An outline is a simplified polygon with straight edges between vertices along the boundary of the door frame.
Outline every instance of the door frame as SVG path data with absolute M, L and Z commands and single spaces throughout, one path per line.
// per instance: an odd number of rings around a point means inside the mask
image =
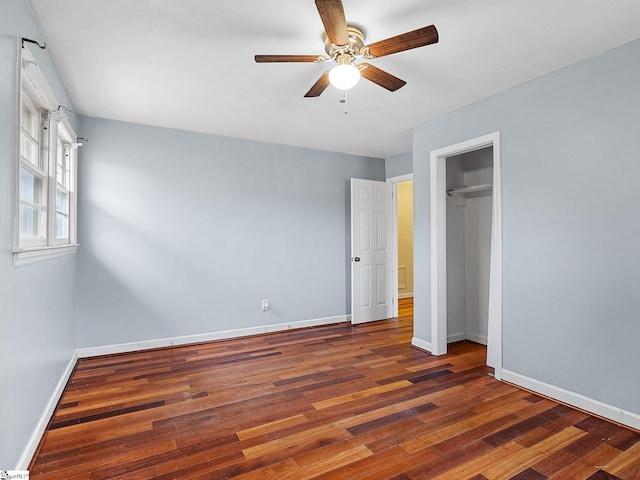
M 397 200 L 397 184 L 409 181 L 413 181 L 413 173 L 409 173 L 403 175 L 386 178 L 386 182 L 393 184 L 392 226 L 392 239 L 393 243 L 392 248 L 392 261 L 390 265 L 393 270 L 392 273 L 393 305 L 392 314 L 394 318 L 398 317 L 398 304 L 399 300 L 398 295 L 398 223 Z
M 500 132 L 494 132 L 489 134 L 431 151 L 430 156 L 430 210 L 431 304 L 431 352 L 435 355 L 445 354 L 447 350 L 447 305 L 446 272 L 446 201 L 447 197 L 446 174 L 446 161 L 449 157 L 493 146 L 493 195 L 492 202 L 491 251 L 489 297 L 488 356 L 495 369 L 495 377 L 501 380 L 502 360 L 502 221 Z

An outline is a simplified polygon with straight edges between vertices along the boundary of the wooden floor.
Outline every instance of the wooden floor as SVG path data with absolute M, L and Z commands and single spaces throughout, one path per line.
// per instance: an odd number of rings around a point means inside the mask
M 80 360 L 30 468 L 31 480 L 82 479 L 373 479 L 475 479 L 640 479 L 640 434 L 631 431 L 492 379 L 485 364 L 485 347 L 468 342 L 452 344 L 448 355 L 437 357 L 411 347 L 412 319 L 408 317 L 357 326 L 342 324 L 176 348 Z

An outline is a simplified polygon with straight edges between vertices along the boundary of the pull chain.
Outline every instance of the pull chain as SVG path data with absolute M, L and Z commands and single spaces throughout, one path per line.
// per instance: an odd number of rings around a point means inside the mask
M 349 97 L 348 90 L 344 90 L 344 98 L 340 100 L 341 101 L 339 102 L 344 104 L 344 113 L 345 115 L 349 115 Z
M 344 104 L 344 114 L 347 115 L 349 114 L 348 109 L 348 90 L 344 90 L 344 99 L 340 99 L 342 100 L 338 101 L 342 104 Z
M 348 90 L 346 90 L 344 91 L 345 95 L 344 102 L 345 105 L 344 114 L 347 115 L 349 114 L 348 109 Z

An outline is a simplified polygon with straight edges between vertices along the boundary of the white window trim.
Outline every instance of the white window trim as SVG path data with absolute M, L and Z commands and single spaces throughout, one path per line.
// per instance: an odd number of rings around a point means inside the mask
M 51 183 L 49 182 L 47 207 L 48 211 L 47 244 L 31 245 L 26 241 L 20 239 L 20 173 L 21 169 L 20 148 L 20 133 L 18 129 L 16 137 L 16 182 L 14 236 L 14 267 L 17 267 L 76 253 L 78 245 L 77 240 L 77 155 L 74 155 L 74 176 L 70 190 L 69 220 L 69 238 L 67 243 L 56 243 L 55 232 L 55 224 L 51 228 L 51 222 L 55 222 L 55 171 L 53 184 L 54 190 L 52 200 Z M 17 95 L 17 124 L 19 130 L 20 122 L 23 85 L 30 96 L 49 112 L 56 112 L 59 104 L 54 94 L 39 67 L 32 53 L 27 46 L 22 46 L 22 39 L 18 38 L 18 46 L 16 75 Z M 58 120 L 73 139 L 77 137 L 68 119 L 64 118 Z M 56 145 L 49 140 L 49 151 L 55 151 Z
M 78 244 L 65 244 L 61 245 L 55 245 L 32 248 L 28 248 L 20 250 L 14 250 L 14 267 L 17 267 L 34 263 L 44 260 L 52 259 L 62 257 L 68 255 L 75 254 L 77 250 Z

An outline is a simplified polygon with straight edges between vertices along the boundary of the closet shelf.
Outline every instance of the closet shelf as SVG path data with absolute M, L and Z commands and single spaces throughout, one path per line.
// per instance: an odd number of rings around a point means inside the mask
M 492 190 L 492 184 L 478 184 L 480 185 L 465 186 L 457 187 L 446 191 L 449 196 L 454 196 L 456 195 L 465 197 L 471 194 L 491 194 Z

